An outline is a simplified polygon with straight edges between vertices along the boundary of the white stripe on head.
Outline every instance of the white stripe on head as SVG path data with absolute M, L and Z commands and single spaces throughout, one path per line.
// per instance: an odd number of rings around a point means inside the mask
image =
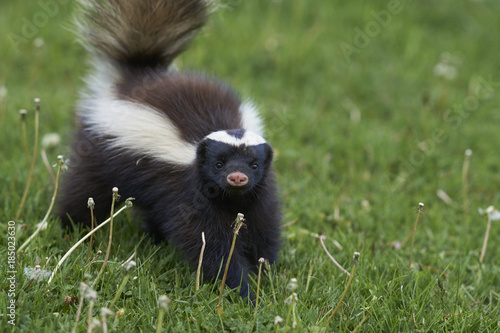
M 178 130 L 166 116 L 155 110 L 144 105 L 116 99 L 101 98 L 93 100 L 87 100 L 82 103 L 79 111 L 84 123 L 94 133 L 100 136 L 110 136 L 114 138 L 109 141 L 110 148 L 123 149 L 141 155 L 145 155 L 162 161 L 176 164 L 187 165 L 194 161 L 196 154 L 196 146 L 183 140 Z
M 243 136 L 240 138 L 234 136 L 230 134 L 227 131 L 223 130 L 221 131 L 213 132 L 207 136 L 205 138 L 235 146 L 245 145 L 246 146 L 253 146 L 266 143 L 266 140 L 259 135 L 253 132 L 245 131 Z
M 242 126 L 245 130 L 253 132 L 263 137 L 264 127 L 257 108 L 252 102 L 247 100 L 243 102 L 240 106 L 239 110 L 241 115 L 242 121 Z

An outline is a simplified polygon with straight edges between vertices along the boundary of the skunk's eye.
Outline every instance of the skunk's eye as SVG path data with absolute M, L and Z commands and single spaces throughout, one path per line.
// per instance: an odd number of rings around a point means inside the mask
M 258 170 L 259 167 L 257 163 L 255 163 L 251 165 L 251 169 L 255 171 Z
M 223 167 L 223 163 L 221 161 L 217 161 L 215 164 L 215 168 L 217 169 L 221 169 Z

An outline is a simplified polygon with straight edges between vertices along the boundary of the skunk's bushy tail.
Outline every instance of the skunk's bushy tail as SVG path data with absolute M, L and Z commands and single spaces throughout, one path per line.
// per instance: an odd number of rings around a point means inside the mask
M 209 0 L 80 0 L 82 7 L 82 14 L 77 20 L 78 25 L 84 46 L 97 56 L 118 65 L 128 68 L 167 67 L 177 55 L 186 49 L 198 29 L 203 26 L 209 13 Z

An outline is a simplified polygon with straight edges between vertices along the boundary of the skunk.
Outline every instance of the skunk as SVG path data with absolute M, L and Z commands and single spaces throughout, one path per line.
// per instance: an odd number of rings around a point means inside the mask
M 87 88 L 77 107 L 77 130 L 69 165 L 62 186 L 59 203 L 59 213 L 63 228 L 71 227 L 73 222 L 90 226 L 90 212 L 86 204 L 90 196 L 96 203 L 94 213 L 96 219 L 103 220 L 109 212 L 113 187 L 118 187 L 122 197 L 135 197 L 134 205 L 140 206 L 146 230 L 156 241 L 171 241 L 192 264 L 198 262 L 204 231 L 206 240 L 202 269 L 205 279 L 212 279 L 224 271 L 233 236 L 232 224 L 238 213 L 244 214 L 246 227 L 240 230 L 229 267 L 226 282 L 230 288 L 240 287 L 240 296 L 252 297 L 248 287 L 248 274 L 257 270 L 259 258 L 263 257 L 271 263 L 276 262 L 280 236 L 280 208 L 272 166 L 273 150 L 262 136 L 263 127 L 254 104 L 242 100 L 231 88 L 211 77 L 191 73 L 183 74 L 171 69 L 171 62 L 186 48 L 197 31 L 205 24 L 211 8 L 208 0 L 81 0 L 82 12 L 78 25 L 83 44 L 91 53 L 92 72 L 86 79 Z

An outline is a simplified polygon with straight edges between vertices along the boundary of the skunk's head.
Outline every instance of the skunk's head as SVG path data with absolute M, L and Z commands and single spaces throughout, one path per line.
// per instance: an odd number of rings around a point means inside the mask
M 266 175 L 271 164 L 273 156 L 273 151 L 269 144 L 260 136 L 252 132 L 237 129 L 237 130 L 220 131 L 214 132 L 204 138 L 200 143 L 197 150 L 197 164 L 202 175 L 206 181 L 216 184 L 223 192 L 232 195 L 242 195 L 258 187 L 261 182 Z

